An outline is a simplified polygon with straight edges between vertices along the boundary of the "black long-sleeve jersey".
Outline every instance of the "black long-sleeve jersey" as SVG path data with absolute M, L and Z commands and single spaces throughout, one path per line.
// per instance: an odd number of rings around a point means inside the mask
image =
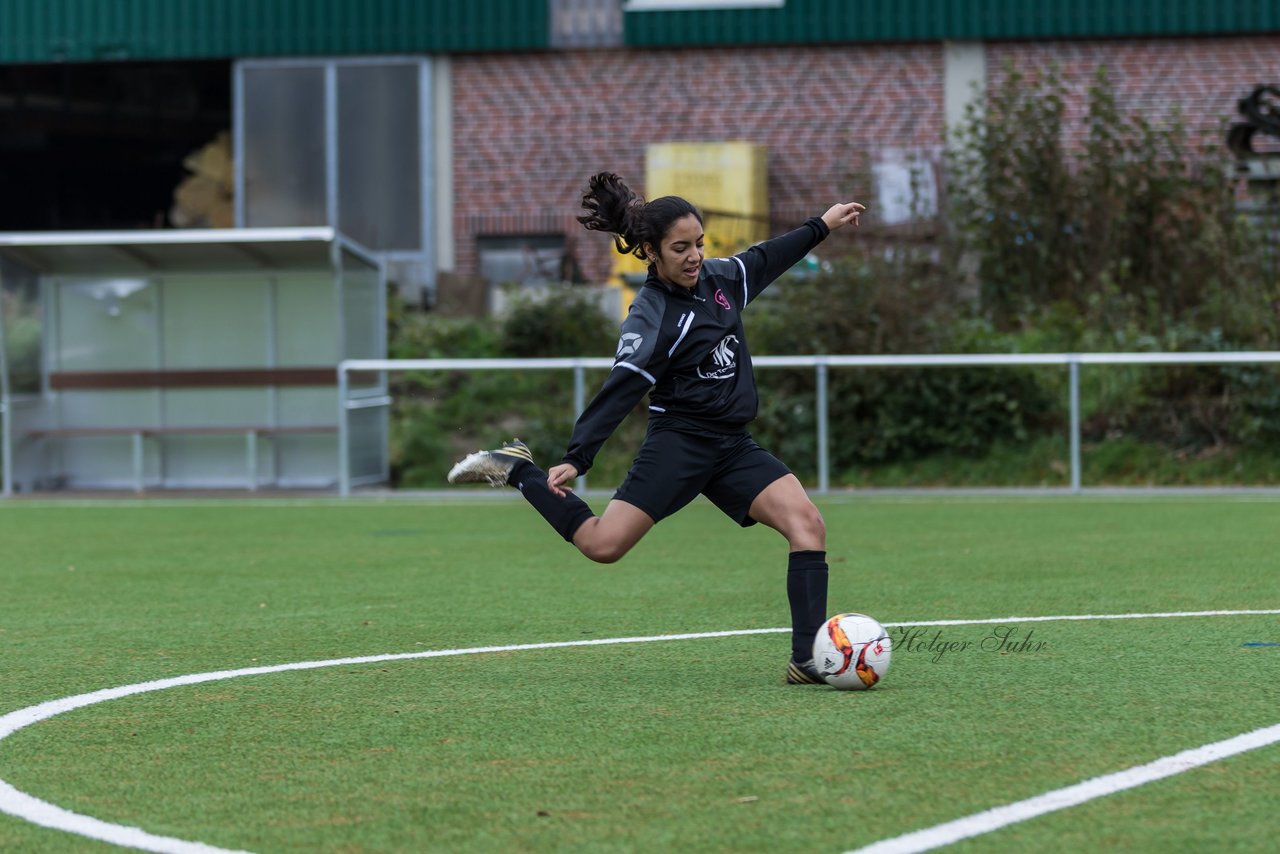
M 651 267 L 648 278 L 635 298 L 622 325 L 614 366 L 608 378 L 576 422 L 564 460 L 585 474 L 601 446 L 648 390 L 651 416 L 667 416 L 711 431 L 731 433 L 741 429 L 757 415 L 758 395 L 741 316 L 742 310 L 778 277 L 801 260 L 830 233 L 822 218 L 812 217 L 795 230 L 756 245 L 730 258 L 704 260 L 697 283 L 691 290 L 661 282 Z

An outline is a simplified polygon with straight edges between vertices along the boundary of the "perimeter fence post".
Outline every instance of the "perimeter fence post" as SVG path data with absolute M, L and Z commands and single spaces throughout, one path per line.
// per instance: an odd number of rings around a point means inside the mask
M 1079 379 L 1079 354 L 1068 354 L 1069 372 L 1070 440 L 1070 464 L 1071 492 L 1076 493 L 1081 492 L 1081 425 Z
M 0 497 L 11 497 L 13 490 L 12 463 L 12 434 L 10 392 L 8 380 L 8 369 L 6 351 L 7 346 L 4 331 L 3 302 L 0 302 Z
M 818 492 L 825 495 L 829 490 L 828 406 L 828 364 L 825 356 L 819 356 L 815 366 L 817 417 L 817 448 Z
M 0 497 L 11 497 L 13 489 L 12 466 L 11 431 L 9 408 L 6 393 L 0 392 L 0 469 L 2 473 L 0 477 Z
M 585 408 L 585 387 L 584 366 L 581 358 L 575 358 L 573 367 L 574 373 L 574 420 L 580 417 Z M 587 485 L 587 477 L 583 474 L 576 479 L 576 488 L 579 493 L 585 492 Z
M 339 364 L 337 368 L 338 400 L 339 411 L 338 416 L 338 435 L 339 493 L 341 497 L 346 498 L 350 496 L 349 444 L 348 404 L 348 377 L 345 362 Z

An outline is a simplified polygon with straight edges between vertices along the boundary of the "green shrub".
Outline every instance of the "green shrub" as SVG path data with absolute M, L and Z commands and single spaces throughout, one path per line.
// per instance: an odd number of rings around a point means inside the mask
M 748 337 L 756 354 L 904 354 L 1009 351 L 1015 342 L 975 316 L 973 305 L 930 260 L 927 253 L 905 251 L 889 256 L 839 262 L 818 276 L 788 276 L 747 312 Z M 833 469 L 850 469 L 861 465 L 912 460 L 941 452 L 978 456 L 996 444 L 1024 442 L 1045 425 L 1059 424 L 1062 398 L 1055 382 L 1042 383 L 1043 373 L 1029 368 L 830 368 L 828 370 L 830 453 Z M 761 414 L 754 431 L 758 438 L 802 474 L 816 472 L 815 374 L 813 370 L 761 369 Z
M 1070 145 L 1065 111 L 1067 87 L 1054 70 L 1029 79 L 1010 68 L 1003 85 L 990 92 L 983 111 L 972 110 L 950 139 L 947 159 L 952 255 L 972 260 L 983 313 L 1005 331 L 1047 325 L 1057 330 L 1060 349 L 1079 350 L 1088 331 L 1105 334 L 1134 329 L 1158 337 L 1181 325 L 1201 330 L 1220 329 L 1229 340 L 1266 350 L 1277 343 L 1277 285 L 1267 236 L 1236 210 L 1237 179 L 1230 172 L 1222 146 L 1193 151 L 1180 121 L 1158 126 L 1121 112 L 1104 67 L 1099 68 L 1089 92 L 1080 145 Z
M 408 488 L 443 487 L 449 466 L 461 455 L 515 436 L 529 443 L 536 459 L 548 466 L 558 461 L 566 448 L 573 424 L 573 376 L 570 370 L 411 372 L 392 375 L 393 406 L 390 445 L 392 484 Z M 617 325 L 605 317 L 582 289 L 565 287 L 544 301 L 518 297 L 505 319 L 453 319 L 409 310 L 394 320 L 389 350 L 393 358 L 469 358 L 595 356 L 612 354 Z M 618 466 L 612 455 L 602 455 L 598 477 L 615 474 Z M 591 370 L 586 378 L 589 396 L 603 379 L 603 373 Z
M 618 322 L 606 317 L 588 292 L 581 288 L 569 285 L 554 286 L 546 297 L 516 296 L 502 324 L 500 351 L 504 356 L 525 358 L 552 357 L 613 356 L 618 338 Z
M 1167 447 L 1185 455 L 1223 446 L 1258 447 L 1273 445 L 1280 436 L 1280 368 L 1265 364 L 1230 364 L 1226 365 L 1089 366 L 1083 374 L 1082 387 L 1091 389 L 1084 401 L 1083 439 L 1093 442 L 1126 438 Z M 1242 348 L 1227 341 L 1217 329 L 1202 333 L 1183 328 L 1169 337 L 1159 349 L 1173 351 L 1231 352 Z
M 404 316 L 389 336 L 388 349 L 390 358 L 405 359 L 448 358 L 492 358 L 500 353 L 501 331 L 491 320 L 460 318 L 445 318 L 430 314 L 415 312 Z

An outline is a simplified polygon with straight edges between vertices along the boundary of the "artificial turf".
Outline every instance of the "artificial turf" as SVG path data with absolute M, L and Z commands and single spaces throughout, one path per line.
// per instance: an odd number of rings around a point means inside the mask
M 1242 644 L 1280 641 L 1280 615 L 890 627 L 897 645 L 889 677 L 870 693 L 783 685 L 788 636 L 778 633 L 408 659 L 248 676 L 128 697 L 79 709 L 20 730 L 0 743 L 0 780 L 70 810 L 166 836 L 248 851 L 843 851 L 1280 722 L 1280 648 Z M 0 504 L 0 715 L 47 700 L 182 674 L 390 653 L 784 627 L 786 548 L 777 534 L 759 527 L 742 531 L 701 500 L 660 526 L 619 565 L 595 566 L 564 544 L 521 501 L 460 501 L 30 503 Z M 1034 616 L 1280 608 L 1280 501 L 1266 496 L 888 498 L 854 496 L 820 501 L 829 531 L 831 610 L 862 610 L 887 623 Z M 960 850 L 1263 850 L 1279 836 L 1280 745 L 1273 746 L 958 844 Z M 0 851 L 111 851 L 109 846 L 0 815 Z

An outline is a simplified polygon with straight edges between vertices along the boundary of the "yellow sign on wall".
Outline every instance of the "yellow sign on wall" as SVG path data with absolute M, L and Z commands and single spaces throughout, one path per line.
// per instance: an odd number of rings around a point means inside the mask
M 703 216 L 707 257 L 723 257 L 741 250 L 768 237 L 767 151 L 765 147 L 747 142 L 673 142 L 651 144 L 646 151 L 645 197 L 650 200 L 671 194 L 684 197 L 698 207 Z M 618 255 L 609 284 L 623 288 L 623 314 L 647 272 L 647 265 L 633 256 Z
M 680 195 L 694 203 L 708 217 L 754 221 L 763 229 L 767 228 L 768 201 L 767 188 L 767 153 L 764 147 L 744 142 L 699 143 L 653 143 L 646 150 L 646 198 L 655 198 L 666 195 Z

